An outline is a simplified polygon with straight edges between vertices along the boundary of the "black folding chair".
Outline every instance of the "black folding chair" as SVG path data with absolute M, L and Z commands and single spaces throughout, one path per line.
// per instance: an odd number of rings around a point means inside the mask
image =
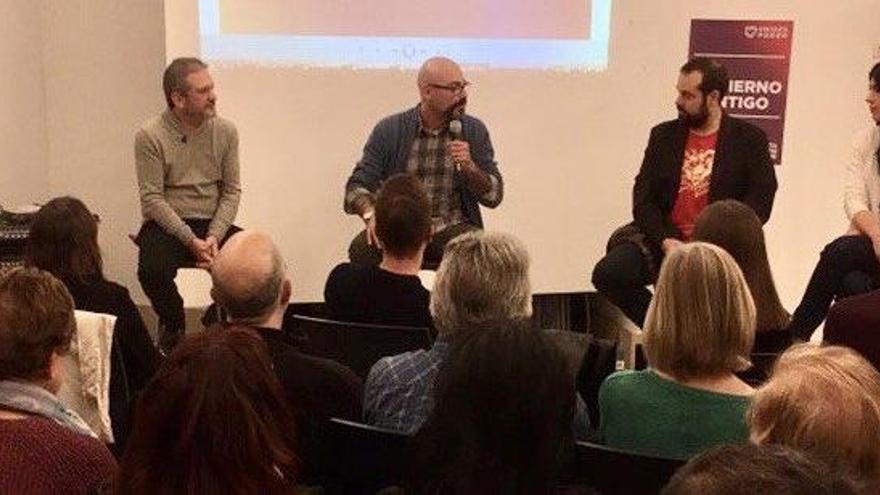
M 322 425 L 321 434 L 324 453 L 322 457 L 323 488 L 329 494 L 373 494 L 387 487 L 402 485 L 407 464 L 407 453 L 410 437 L 404 433 L 371 426 L 345 420 L 334 418 Z
M 575 482 L 588 485 L 604 495 L 620 495 L 650 494 L 657 493 L 663 488 L 674 473 L 686 461 L 650 456 L 626 451 L 588 442 L 577 442 L 575 449 Z
M 303 351 L 312 355 L 332 359 L 349 367 L 356 374 L 362 378 L 366 378 L 370 369 L 380 358 L 420 349 L 428 349 L 433 344 L 429 328 L 417 327 L 390 326 L 336 321 L 296 315 L 292 319 L 292 328 L 286 330 L 304 335 Z

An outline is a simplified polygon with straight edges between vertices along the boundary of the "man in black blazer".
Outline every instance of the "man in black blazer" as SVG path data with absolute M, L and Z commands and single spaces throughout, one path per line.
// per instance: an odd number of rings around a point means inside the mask
M 652 293 L 645 287 L 655 280 L 665 254 L 690 238 L 697 215 L 708 203 L 725 199 L 736 199 L 752 207 L 763 223 L 769 219 L 777 186 L 773 164 L 770 158 L 767 139 L 762 130 L 741 120 L 725 115 L 721 104 L 728 88 L 728 76 L 723 66 L 708 58 L 694 58 L 682 66 L 677 85 L 678 118 L 658 125 L 652 129 L 642 164 L 633 188 L 633 222 L 615 232 L 609 241 L 607 254 L 595 267 L 592 276 L 593 285 L 624 312 L 637 326 L 642 326 Z

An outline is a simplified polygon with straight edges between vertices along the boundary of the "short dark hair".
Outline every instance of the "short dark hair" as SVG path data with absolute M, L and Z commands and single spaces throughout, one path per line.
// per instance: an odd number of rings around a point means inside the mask
M 726 68 L 721 64 L 713 59 L 705 57 L 694 57 L 684 64 L 679 71 L 683 74 L 688 74 L 694 72 L 700 72 L 702 75 L 702 81 L 698 87 L 704 96 L 714 91 L 719 91 L 719 100 L 724 98 L 728 91 L 729 77 Z
M 869 82 L 872 82 L 874 84 L 876 91 L 880 92 L 880 62 L 877 62 L 869 72 Z
M 163 78 L 163 89 L 166 101 L 169 109 L 173 109 L 174 105 L 171 97 L 173 93 L 185 93 L 189 88 L 186 78 L 190 74 L 207 68 L 209 66 L 199 59 L 194 57 L 181 57 L 173 60 L 164 71 Z
M 394 256 L 410 256 L 416 253 L 421 246 L 431 235 L 431 208 L 430 201 L 418 178 L 410 174 L 396 174 L 386 180 L 379 191 L 375 210 L 376 220 L 376 233 L 385 251 Z
M 159 493 L 287 493 L 293 485 L 298 461 L 293 451 L 295 426 L 292 415 L 272 366 L 265 342 L 252 330 L 241 326 L 215 327 L 187 336 L 174 350 L 160 368 L 138 402 L 134 426 L 113 487 L 116 493 L 136 494 Z
M 748 443 L 723 445 L 707 451 L 692 459 L 677 471 L 660 495 L 681 495 L 697 493 L 708 493 L 720 495 L 750 495 L 756 493 L 765 493 L 779 495 L 856 495 L 856 491 L 843 475 L 805 453 L 779 445 L 767 445 L 759 446 Z
M 48 272 L 34 268 L 16 268 L 6 272 L 0 272 L 0 380 L 14 379 L 37 381 L 48 377 L 51 355 L 55 352 L 61 354 L 68 350 L 76 327 L 74 317 L 74 304 L 72 298 L 64 284 Z
M 435 406 L 424 426 L 415 437 L 415 467 L 411 483 L 414 493 L 550 493 L 555 484 L 563 452 L 574 444 L 571 426 L 575 408 L 575 393 L 574 379 L 559 348 L 543 332 L 532 328 L 529 319 L 519 320 L 498 320 L 486 322 L 457 339 L 440 368 L 434 390 Z
M 34 217 L 30 230 L 25 256 L 26 264 L 48 271 L 66 283 L 81 282 L 91 276 L 103 277 L 101 252 L 98 243 L 97 220 L 82 201 L 73 197 L 66 196 L 53 199 L 41 207 Z

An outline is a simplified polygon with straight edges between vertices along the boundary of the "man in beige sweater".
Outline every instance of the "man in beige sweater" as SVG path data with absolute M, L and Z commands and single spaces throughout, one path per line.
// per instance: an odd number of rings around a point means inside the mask
M 183 334 L 185 325 L 182 299 L 174 282 L 178 268 L 185 266 L 209 267 L 222 241 L 239 229 L 233 225 L 241 195 L 238 154 L 238 133 L 231 122 L 216 115 L 214 84 L 205 64 L 196 58 L 177 58 L 167 67 L 163 76 L 163 87 L 168 109 L 142 125 L 135 138 L 135 157 L 141 207 L 144 222 L 136 240 L 139 247 L 138 277 L 158 316 L 160 325 L 159 346 L 164 351 L 169 351 Z

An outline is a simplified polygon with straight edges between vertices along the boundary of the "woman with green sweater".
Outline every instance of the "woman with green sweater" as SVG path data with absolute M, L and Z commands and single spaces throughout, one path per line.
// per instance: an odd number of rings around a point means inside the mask
M 663 457 L 685 459 L 718 444 L 746 441 L 749 437 L 745 417 L 754 390 L 734 374 L 748 367 L 748 357 L 753 344 L 755 328 L 755 306 L 741 271 L 730 255 L 721 248 L 708 243 L 694 242 L 675 249 L 664 261 L 645 325 L 644 346 L 649 368 L 643 371 L 623 371 L 610 375 L 602 385 L 599 396 L 601 431 L 606 443 L 611 446 Z

